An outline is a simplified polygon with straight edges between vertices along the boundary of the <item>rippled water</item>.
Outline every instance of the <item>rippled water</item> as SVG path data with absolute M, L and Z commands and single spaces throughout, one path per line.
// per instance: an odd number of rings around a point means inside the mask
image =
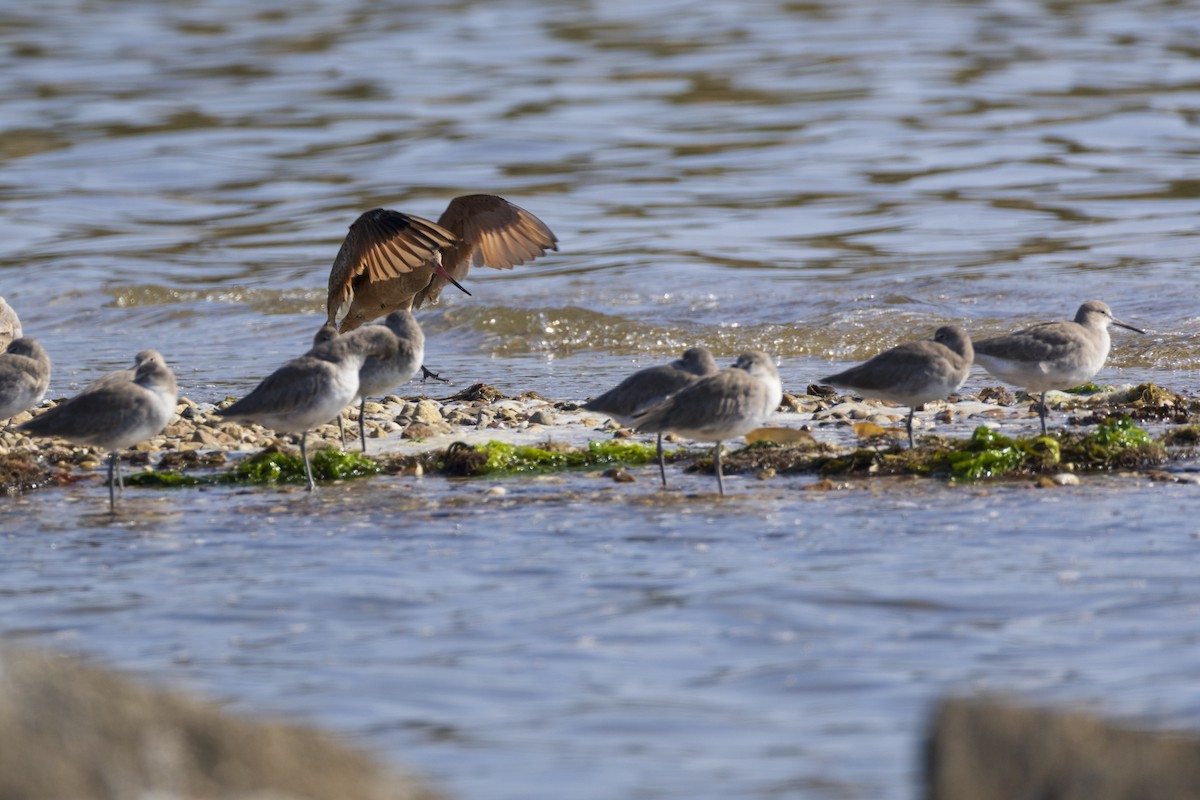
M 1150 379 L 1181 390 L 1200 387 L 1192 261 L 1197 242 L 1200 14 L 1186 2 L 950 2 L 554 3 L 179 2 L 55 0 L 0 14 L 0 291 L 55 357 L 55 397 L 155 346 L 176 366 L 184 394 L 203 401 L 239 393 L 303 345 L 321 320 L 326 273 L 349 222 L 377 204 L 434 218 L 457 193 L 498 192 L 540 215 L 560 236 L 561 252 L 505 274 L 476 269 L 468 288 L 423 316 L 432 366 L 455 378 L 575 400 L 605 388 L 631 368 L 703 342 L 727 357 L 750 345 L 775 353 L 789 387 L 950 320 L 982 333 L 1071 314 L 1082 299 L 1101 297 L 1150 336 L 1118 335 L 1105 380 Z M 735 482 L 738 497 L 714 503 L 701 476 L 683 476 L 684 496 L 657 497 L 648 481 L 620 488 L 589 478 L 511 485 L 499 502 L 478 485 L 382 480 L 326 491 L 314 502 L 275 492 L 140 493 L 128 518 L 108 523 L 94 485 L 7 501 L 0 512 L 8 554 L 0 596 L 5 636 L 69 646 L 231 699 L 241 708 L 291 711 L 338 727 L 435 774 L 461 797 L 911 797 L 918 728 L 930 698 L 951 687 L 1011 688 L 1041 697 L 1084 699 L 1156 722 L 1200 725 L 1189 691 L 1197 596 L 1188 582 L 1197 549 L 1188 488 L 1100 482 L 1053 494 L 886 484 L 824 497 L 788 484 Z

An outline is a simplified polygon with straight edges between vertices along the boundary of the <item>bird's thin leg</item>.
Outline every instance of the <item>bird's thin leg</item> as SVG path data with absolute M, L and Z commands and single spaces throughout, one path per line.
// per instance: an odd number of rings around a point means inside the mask
M 724 497 L 723 477 L 721 461 L 721 442 L 718 441 L 715 446 L 714 451 L 714 460 L 718 483 L 719 494 Z
M 341 412 L 338 413 L 338 425 L 341 448 L 343 452 L 346 450 L 346 444 L 344 420 Z
M 110 514 L 115 514 L 115 488 L 114 473 L 117 463 L 117 453 L 115 450 L 110 453 L 109 462 L 108 478 L 110 498 Z
M 1046 416 L 1047 411 L 1046 404 L 1046 390 L 1041 393 L 1039 412 L 1042 435 L 1047 435 Z
M 914 447 L 913 427 L 913 423 L 915 411 L 915 407 L 910 407 L 910 412 L 907 421 L 907 430 L 910 449 Z
M 315 491 L 315 484 L 312 473 L 306 446 L 308 432 L 307 430 L 302 434 L 301 443 L 301 449 L 307 482 L 307 491 L 311 492 Z
M 665 472 L 665 466 L 663 444 L 663 435 L 660 431 L 657 436 L 657 458 L 660 469 L 661 483 L 663 488 L 667 488 L 667 482 Z
M 366 400 L 365 396 L 361 398 L 360 405 L 360 416 L 359 421 L 360 433 L 361 451 L 365 454 L 367 447 L 365 432 L 365 404 Z

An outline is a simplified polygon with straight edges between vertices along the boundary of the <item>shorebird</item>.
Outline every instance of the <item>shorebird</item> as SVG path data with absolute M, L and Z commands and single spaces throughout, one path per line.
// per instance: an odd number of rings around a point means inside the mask
M 1042 433 L 1046 433 L 1046 392 L 1051 389 L 1067 389 L 1089 381 L 1105 364 L 1111 345 L 1108 327 L 1113 324 L 1144 335 L 1143 330 L 1114 318 L 1108 305 L 1098 300 L 1089 300 L 1079 307 L 1074 320 L 1042 323 L 1011 333 L 975 341 L 975 361 L 989 373 L 999 379 L 1040 395 L 1039 411 Z
M 22 337 L 22 329 L 20 321 L 16 313 L 4 299 L 0 296 L 0 347 L 7 347 L 9 343 Z
M 48 387 L 51 369 L 50 357 L 34 338 L 17 338 L 10 342 L 4 354 L 0 355 L 0 420 L 7 420 L 41 402 Z
M 354 399 L 359 387 L 358 372 L 367 356 L 390 357 L 397 349 L 396 337 L 385 326 L 370 326 L 359 331 L 317 344 L 304 355 L 289 361 L 265 378 L 250 394 L 218 413 L 227 418 L 252 421 L 279 432 L 302 432 L 301 449 L 309 493 L 315 489 L 306 445 L 309 429 L 338 417 L 345 406 Z
M 932 338 L 905 343 L 880 353 L 863 363 L 837 374 L 821 379 L 821 383 L 851 390 L 864 397 L 888 400 L 908 406 L 907 430 L 910 449 L 913 445 L 913 419 L 916 408 L 932 400 L 945 398 L 957 390 L 965 380 L 972 364 L 973 350 L 970 336 L 958 326 L 943 326 L 938 329 Z
M 612 389 L 594 398 L 583 405 L 584 409 L 605 414 L 624 427 L 634 425 L 637 414 L 648 409 L 701 378 L 718 370 L 710 350 L 700 347 L 687 349 L 680 358 L 668 364 L 643 369 L 627 377 Z M 667 486 L 662 440 L 663 434 L 658 432 L 656 448 L 662 486 Z
M 424 335 L 412 312 L 406 309 L 400 309 L 390 313 L 386 318 L 384 324 L 397 338 L 397 351 L 388 358 L 368 357 L 359 370 L 359 390 L 360 406 L 359 423 L 362 452 L 366 452 L 365 421 L 365 403 L 368 396 L 381 395 L 392 390 L 411 379 L 421 367 L 424 355 Z
M 345 333 L 394 310 L 420 308 L 424 302 L 436 303 L 443 288 L 450 282 L 466 293 L 458 281 L 466 278 L 471 266 L 485 265 L 497 269 L 510 269 L 558 248 L 556 236 L 539 218 L 497 195 L 477 194 L 454 197 L 436 223 L 392 210 L 376 209 L 365 212 L 353 223 L 335 259 L 328 281 L 327 323 L 331 325 L 345 308 L 338 330 Z
M 720 495 L 724 495 L 721 461 L 721 446 L 723 440 L 743 435 L 761 426 L 778 407 L 782 399 L 782 386 L 776 367 L 770 356 L 760 351 L 750 351 L 740 355 L 733 366 L 706 376 L 690 384 L 656 405 L 636 415 L 634 421 L 638 431 L 660 432 L 671 431 L 690 439 L 715 442 L 714 461 Z
M 135 369 L 117 371 L 92 382 L 74 397 L 46 411 L 20 426 L 20 430 L 35 436 L 62 438 L 79 445 L 96 447 L 110 452 L 108 476 L 111 512 L 115 512 L 115 486 L 124 486 L 117 452 L 159 434 L 176 412 L 177 386 L 174 374 L 157 351 L 145 350 L 137 354 Z

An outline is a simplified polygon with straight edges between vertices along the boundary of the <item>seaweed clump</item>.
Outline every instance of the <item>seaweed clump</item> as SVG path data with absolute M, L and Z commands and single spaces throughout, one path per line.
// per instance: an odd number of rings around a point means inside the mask
M 721 455 L 724 474 L 763 473 L 772 471 L 776 474 L 810 473 L 820 468 L 829 461 L 837 449 L 831 445 L 813 441 L 809 439 L 783 443 L 766 440 L 756 441 L 741 449 Z M 711 454 L 711 449 L 707 449 L 706 454 L 695 461 L 686 469 L 690 472 L 714 473 L 715 467 Z
M 1150 421 L 1183 424 L 1193 421 L 1196 404 L 1179 394 L 1149 382 L 1128 389 L 1103 394 L 1091 401 L 1094 411 L 1088 416 L 1081 418 L 1071 417 L 1072 424 L 1101 423 L 1114 417 L 1127 416 L 1138 422 Z
M 919 447 L 910 449 L 894 447 L 886 451 L 862 449 L 829 460 L 820 466 L 822 476 L 837 474 L 884 474 L 941 475 L 955 480 L 974 481 L 992 478 L 1032 475 L 1066 470 L 1087 471 L 1136 468 L 1162 463 L 1166 458 L 1165 446 L 1156 442 L 1128 416 L 1103 422 L 1095 431 L 1086 434 L 1062 433 L 1024 438 L 1011 438 L 984 426 L 978 427 L 967 440 L 949 440 L 944 437 L 931 437 Z
M 230 470 L 208 475 L 191 475 L 175 470 L 153 470 L 137 473 L 125 479 L 125 483 L 136 486 L 152 486 L 170 488 L 225 484 L 306 483 L 303 460 L 299 455 L 286 452 L 276 447 L 270 447 L 261 452 L 241 460 Z M 310 462 L 314 479 L 324 481 L 352 479 L 378 474 L 382 469 L 375 460 L 357 453 L 339 451 L 332 447 L 327 447 L 310 455 Z
M 380 460 L 329 447 L 310 455 L 314 478 L 321 481 L 342 480 L 387 473 L 428 472 L 455 477 L 473 477 L 486 475 L 539 474 L 568 469 L 642 465 L 655 460 L 655 448 L 651 445 L 616 440 L 590 442 L 585 449 L 547 444 L 540 447 L 516 445 L 493 441 L 473 446 L 457 441 L 445 449 L 411 455 L 386 457 Z M 129 477 L 125 482 L 138 486 L 181 487 L 222 484 L 252 484 L 301 483 L 305 481 L 303 462 L 299 456 L 273 447 L 238 462 L 233 469 L 209 475 L 194 476 L 172 470 L 145 471 Z
M 39 465 L 28 453 L 18 452 L 0 453 L 0 493 L 11 495 L 33 489 L 50 481 L 53 476 L 49 470 Z
M 634 442 L 613 440 L 589 442 L 585 449 L 547 442 L 540 446 L 516 445 L 492 440 L 483 444 L 471 445 L 460 441 L 452 443 L 444 450 L 428 451 L 420 454 L 388 457 L 383 464 L 383 471 L 394 474 L 418 469 L 451 477 L 470 477 L 527 474 L 542 474 L 562 470 L 618 466 L 634 466 L 649 463 L 655 459 L 656 451 L 654 446 Z
M 586 448 L 566 448 L 525 446 L 492 441 L 473 447 L 474 451 L 484 457 L 471 459 L 474 469 L 471 475 L 524 474 L 536 474 L 561 470 L 619 465 L 643 465 L 655 459 L 655 447 L 635 442 L 610 440 L 589 442 Z

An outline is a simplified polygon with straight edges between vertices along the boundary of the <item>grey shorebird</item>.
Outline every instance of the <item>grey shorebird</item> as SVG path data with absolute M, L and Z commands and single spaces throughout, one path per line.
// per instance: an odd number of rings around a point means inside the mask
M 0 348 L 7 347 L 9 343 L 23 336 L 21 323 L 14 309 L 6 302 L 4 298 L 0 296 Z
M 663 401 L 668 397 L 705 376 L 717 372 L 717 367 L 710 350 L 701 347 L 687 349 L 680 358 L 668 364 L 647 368 L 634 373 L 623 380 L 615 387 L 585 403 L 582 407 L 587 410 L 605 414 L 621 425 L 630 426 L 635 424 L 636 415 Z M 656 450 L 662 486 L 667 487 L 662 439 L 663 433 L 658 431 Z
M 382 208 L 365 212 L 352 224 L 332 266 L 328 282 L 327 323 L 332 325 L 340 312 L 345 311 L 338 328 L 343 334 L 394 310 L 420 308 L 424 302 L 436 303 L 444 286 L 451 283 L 466 292 L 458 281 L 465 279 L 471 267 L 483 265 L 507 270 L 557 249 L 557 238 L 538 217 L 498 196 L 484 193 L 454 197 L 436 224 L 421 218 Z
M 973 349 L 970 337 L 961 327 L 951 325 L 939 327 L 932 338 L 904 343 L 878 354 L 862 364 L 820 380 L 819 382 L 850 390 L 865 397 L 892 401 L 910 407 L 906 426 L 910 449 L 913 445 L 913 421 L 916 408 L 929 401 L 945 398 L 957 390 L 966 379 L 972 363 Z
M 361 330 L 317 344 L 304 355 L 289 361 L 264 379 L 250 394 L 218 413 L 226 418 L 252 421 L 279 432 L 301 432 L 301 451 L 309 493 L 316 489 L 306 448 L 309 429 L 338 417 L 345 406 L 353 400 L 359 389 L 358 373 L 366 357 L 390 357 L 397 349 L 396 336 L 385 326 L 370 326 Z
M 1108 329 L 1112 324 L 1143 335 L 1145 331 L 1115 318 L 1107 304 L 1098 300 L 1089 300 L 1079 307 L 1074 320 L 1042 323 L 1011 333 L 975 341 L 975 362 L 995 377 L 1033 393 L 1040 393 L 1039 412 L 1042 433 L 1046 434 L 1046 391 L 1053 389 L 1067 389 L 1087 382 L 1102 368 L 1110 351 L 1111 341 Z
M 108 476 L 111 511 L 115 512 L 115 486 L 124 490 L 118 452 L 156 435 L 162 431 L 176 412 L 177 386 L 174 374 L 157 351 L 145 350 L 137 354 L 135 369 L 116 371 L 94 381 L 75 396 L 21 425 L 18 429 L 35 436 L 61 438 L 79 445 L 96 447 L 110 452 Z
M 398 349 L 391 357 L 367 357 L 359 371 L 359 391 L 360 406 L 359 423 L 361 448 L 364 453 L 367 448 L 365 432 L 365 404 L 368 396 L 378 396 L 391 391 L 410 380 L 422 366 L 424 355 L 424 335 L 412 312 L 406 309 L 400 309 L 390 313 L 382 324 L 395 334 Z
M 721 450 L 723 440 L 741 436 L 761 426 L 778 407 L 782 399 L 782 386 L 775 364 L 769 355 L 760 351 L 749 351 L 740 355 L 733 366 L 706 376 L 681 389 L 658 404 L 633 416 L 637 430 L 657 433 L 670 431 L 689 439 L 714 442 L 714 462 L 720 495 L 724 495 Z
M 0 355 L 0 420 L 6 420 L 40 403 L 49 385 L 51 362 L 44 348 L 33 338 L 26 337 L 11 340 L 4 354 Z

